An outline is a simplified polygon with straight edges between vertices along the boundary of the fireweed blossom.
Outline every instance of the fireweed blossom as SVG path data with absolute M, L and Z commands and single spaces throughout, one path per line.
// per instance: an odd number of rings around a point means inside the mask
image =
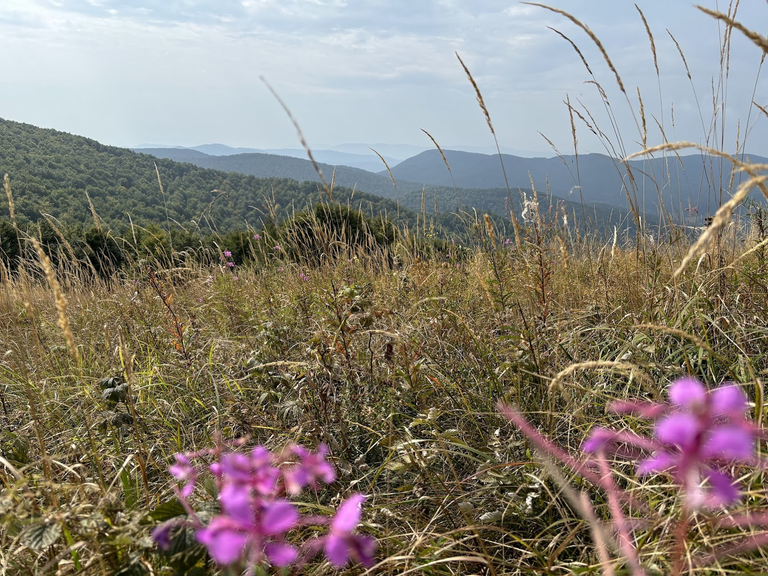
M 608 408 L 615 413 L 631 413 L 655 421 L 653 438 L 647 438 L 630 433 L 599 428 L 593 431 L 583 446 L 584 451 L 591 453 L 615 451 L 620 444 L 641 449 L 652 454 L 638 462 L 637 473 L 641 476 L 656 473 L 669 473 L 682 490 L 686 503 L 693 508 L 713 508 L 733 504 L 740 499 L 738 487 L 733 478 L 724 468 L 733 463 L 756 463 L 755 446 L 760 429 L 746 418 L 748 407 L 747 397 L 738 385 L 726 384 L 709 391 L 696 379 L 688 377 L 678 380 L 671 385 L 669 392 L 669 404 L 634 402 L 616 402 Z
M 739 555 L 768 545 L 768 531 L 753 532 L 768 525 L 768 511 L 752 510 L 744 512 L 730 511 L 726 514 L 695 514 L 696 510 L 730 505 L 740 501 L 739 486 L 727 470 L 737 464 L 746 464 L 753 470 L 768 470 L 768 462 L 756 455 L 757 439 L 766 439 L 765 431 L 747 418 L 748 408 L 747 397 L 738 385 L 727 383 L 709 391 L 696 378 L 686 377 L 675 381 L 669 388 L 669 403 L 622 401 L 611 404 L 608 409 L 616 413 L 632 414 L 654 422 L 652 437 L 604 428 L 594 428 L 582 448 L 587 458 L 574 457 L 545 436 L 517 409 L 503 403 L 498 404 L 498 410 L 519 429 L 537 449 L 570 468 L 579 476 L 604 491 L 616 548 L 626 560 L 628 572 L 634 576 L 643 576 L 647 574 L 641 563 L 641 550 L 633 532 L 643 526 L 661 525 L 669 520 L 669 510 L 656 510 L 638 497 L 639 491 L 630 491 L 616 484 L 607 456 L 638 460 L 637 475 L 668 474 L 679 487 L 682 504 L 671 529 L 672 539 L 669 551 L 670 574 L 684 574 L 689 569 L 710 565 L 722 559 Z M 707 530 L 742 528 L 742 539 L 718 547 L 711 551 L 691 554 L 687 536 L 694 522 L 705 525 Z M 587 520 L 594 523 L 593 539 L 602 563 L 611 563 L 605 541 L 597 528 L 599 523 L 587 492 L 582 492 L 575 504 Z M 628 508 L 641 514 L 627 515 Z
M 256 566 L 267 563 L 273 566 L 301 565 L 322 549 L 330 562 L 341 569 L 351 558 L 369 567 L 373 564 L 376 542 L 372 538 L 352 533 L 360 522 L 362 512 L 360 506 L 366 497 L 356 493 L 341 504 L 335 517 L 303 517 L 288 498 L 300 494 L 305 487 L 316 491 L 321 483 L 330 483 L 336 480 L 335 470 L 326 459 L 329 450 L 322 444 L 315 454 L 300 446 L 289 447 L 280 454 L 274 454 L 262 446 L 256 446 L 248 455 L 216 449 L 192 454 L 176 454 L 176 463 L 168 470 L 182 484 L 176 491 L 192 522 L 172 520 L 160 525 L 151 534 L 159 546 L 166 549 L 171 546 L 171 532 L 175 526 L 188 525 L 194 526 L 196 539 L 206 547 L 211 557 L 221 566 L 246 566 L 248 573 L 253 573 Z M 202 470 L 192 462 L 198 457 L 216 455 L 218 460 L 208 466 L 208 471 L 216 478 L 221 510 L 205 527 L 200 521 L 188 501 Z M 285 538 L 290 531 L 308 524 L 330 524 L 330 532 L 325 536 L 311 538 L 299 546 Z

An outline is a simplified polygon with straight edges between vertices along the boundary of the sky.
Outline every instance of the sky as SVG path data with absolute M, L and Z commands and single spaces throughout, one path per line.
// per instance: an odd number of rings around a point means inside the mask
M 590 36 L 564 16 L 543 8 L 507 0 L 6 0 L 0 4 L 0 59 L 1 63 L 0 117 L 87 136 L 108 144 L 130 147 L 148 143 L 187 146 L 216 142 L 236 147 L 298 148 L 297 132 L 262 78 L 280 95 L 300 125 L 310 146 L 318 149 L 345 143 L 433 145 L 421 130 L 427 130 L 443 148 L 491 152 L 495 142 L 456 54 L 460 55 L 479 86 L 502 149 L 526 155 L 573 154 L 574 148 L 567 98 L 573 106 L 578 152 L 627 154 L 640 149 L 643 131 L 638 94 L 642 97 L 648 145 L 669 141 L 688 140 L 735 152 L 737 139 L 751 153 L 768 157 L 768 119 L 751 102 L 768 107 L 768 85 L 760 73 L 761 50 L 736 31 L 732 37 L 727 82 L 721 73 L 720 54 L 723 26 L 684 0 L 638 0 L 655 42 L 659 71 L 657 78 L 648 35 L 634 3 L 623 0 L 550 0 L 550 6 L 566 10 L 588 26 L 602 42 L 625 86 L 626 96 Z M 741 0 L 736 19 L 764 34 L 768 18 L 768 1 Z M 699 0 L 710 9 L 728 10 L 726 0 Z M 590 68 L 591 75 L 572 45 L 550 28 L 558 30 L 577 45 Z M 691 80 L 669 32 L 677 39 L 691 74 Z

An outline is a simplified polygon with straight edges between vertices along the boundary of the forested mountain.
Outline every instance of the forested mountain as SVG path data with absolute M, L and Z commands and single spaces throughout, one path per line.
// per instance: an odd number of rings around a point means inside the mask
M 198 151 L 210 156 L 225 156 L 250 153 L 257 153 L 306 159 L 307 155 L 305 149 L 292 148 L 270 149 L 239 148 L 231 147 L 221 144 L 206 144 L 192 147 L 154 146 L 143 146 L 132 148 L 135 152 L 149 153 L 155 155 L 158 150 L 163 149 L 167 151 L 168 149 Z M 334 150 L 314 149 L 313 154 L 316 161 L 335 166 L 343 166 L 361 169 L 375 173 L 382 169 L 383 165 L 380 158 L 376 156 L 374 152 L 369 150 L 367 154 L 343 152 Z M 385 156 L 384 157 L 390 167 L 397 165 L 401 160 Z
M 449 183 L 429 187 L 397 178 L 395 188 L 388 173 L 372 174 L 362 170 L 338 165 L 335 169 L 335 184 L 398 201 L 401 207 L 417 211 L 422 210 L 422 194 L 424 199 L 424 210 L 430 214 L 447 212 L 466 211 L 492 212 L 503 217 L 507 215 L 510 208 L 519 216 L 522 210 L 522 195 L 532 196 L 529 184 L 508 191 L 505 187 L 456 189 Z M 317 173 L 309 160 L 258 153 L 223 156 L 207 156 L 193 149 L 142 149 L 159 157 L 194 163 L 199 166 L 260 176 L 283 177 L 320 182 Z M 590 229 L 599 229 L 627 223 L 627 208 L 598 203 L 583 207 L 578 196 L 565 199 L 566 195 L 554 195 L 545 201 L 546 191 L 543 187 L 540 196 L 542 202 L 547 205 L 560 203 L 569 214 L 578 213 L 580 221 L 585 219 Z M 326 181 L 330 183 L 335 167 L 320 163 Z M 656 215 L 652 213 L 647 222 L 656 222 Z
M 281 219 L 302 209 L 326 196 L 313 181 L 298 182 L 294 179 L 258 178 L 234 172 L 227 173 L 163 159 L 101 144 L 94 140 L 58 131 L 0 119 L 0 174 L 9 173 L 17 217 L 23 221 L 38 221 L 44 213 L 68 225 L 93 224 L 93 218 L 89 198 L 100 220 L 112 229 L 125 230 L 132 222 L 139 225 L 172 222 L 190 230 L 221 231 L 260 227 L 267 218 Z M 353 195 L 351 190 L 338 186 L 334 192 L 336 200 L 362 208 L 368 214 L 385 213 L 412 227 L 416 225 L 416 215 L 392 201 L 358 192 Z M 2 194 L 2 211 L 7 215 L 10 207 Z M 158 171 L 162 182 L 162 190 L 158 182 Z M 187 151 L 190 155 L 203 153 Z M 447 223 L 451 218 L 441 217 Z
M 661 197 L 668 211 L 678 217 L 684 217 L 688 208 L 696 207 L 701 215 L 712 214 L 721 202 L 720 190 L 725 201 L 738 184 L 738 175 L 733 185 L 729 188 L 731 177 L 731 162 L 706 155 L 688 155 L 679 157 L 670 152 L 665 158 L 633 160 L 629 162 L 635 182 L 631 182 L 624 167 L 614 159 L 600 154 L 579 155 L 577 164 L 575 156 L 548 158 L 525 158 L 509 155 L 502 155 L 510 187 L 530 188 L 532 179 L 538 191 L 550 190 L 552 194 L 589 203 L 596 202 L 625 207 L 629 206 L 625 186 L 641 209 L 651 214 L 658 213 Z M 506 185 L 498 156 L 457 151 L 444 150 L 456 186 L 463 188 L 504 188 Z M 403 161 L 391 170 L 395 178 L 419 183 L 429 186 L 453 186 L 453 181 L 438 150 L 429 150 Z M 755 162 L 768 162 L 766 158 L 752 157 Z
M 10 174 L 17 217 L 35 222 L 45 213 L 68 225 L 89 225 L 93 223 L 91 204 L 101 222 L 113 230 L 126 230 L 131 223 L 139 225 L 172 223 L 191 231 L 226 231 L 260 227 L 269 219 L 281 220 L 324 198 L 325 194 L 317 183 L 317 175 L 308 160 L 253 154 L 213 157 L 194 150 L 172 150 L 183 163 L 104 145 L 92 139 L 0 119 L 0 173 Z M 490 190 L 464 190 L 451 187 L 433 187 L 425 189 L 420 185 L 399 183 L 396 190 L 388 177 L 348 168 L 336 174 L 334 200 L 362 209 L 368 215 L 385 214 L 400 224 L 415 228 L 419 212 L 436 225 L 438 230 L 454 234 L 466 233 L 466 224 L 450 212 L 465 211 L 472 220 L 486 211 L 496 214 L 500 221 L 508 220 L 508 209 L 520 216 L 524 191 L 500 189 Z M 541 194 L 542 206 L 560 205 L 566 210 L 572 223 L 574 214 L 592 230 L 627 224 L 626 212 L 603 206 L 590 207 Z M 286 177 L 257 178 L 237 170 L 256 172 L 259 164 L 272 165 L 273 175 Z M 389 199 L 369 193 L 384 189 Z M 202 168 L 198 164 L 218 166 L 226 171 Z M 329 182 L 333 168 L 324 166 Z M 8 214 L 7 201 L 3 197 L 4 211 Z

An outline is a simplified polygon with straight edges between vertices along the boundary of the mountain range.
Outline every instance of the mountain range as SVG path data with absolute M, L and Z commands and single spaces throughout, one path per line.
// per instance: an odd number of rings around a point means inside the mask
M 646 159 L 630 160 L 626 166 L 619 161 L 606 155 L 594 154 L 548 158 L 523 158 L 505 154 L 501 156 L 504 166 L 502 170 L 499 156 L 448 150 L 444 150 L 445 162 L 437 150 L 428 150 L 404 161 L 391 169 L 394 179 L 430 186 L 456 186 L 460 188 L 506 188 L 505 174 L 511 189 L 535 187 L 538 191 L 548 190 L 554 195 L 577 201 L 607 204 L 627 209 L 630 199 L 643 213 L 658 214 L 662 205 L 677 221 L 686 221 L 691 212 L 709 216 L 730 196 L 739 182 L 739 174 L 731 181 L 733 167 L 730 161 L 706 154 L 678 155 L 673 153 Z M 752 155 L 751 162 L 768 163 L 768 159 Z M 446 167 L 446 160 L 450 168 L 450 173 Z
M 740 181 L 729 160 L 705 154 L 678 155 L 673 153 L 624 163 L 607 155 L 595 154 L 563 156 L 551 158 L 526 158 L 505 154 L 500 156 L 445 149 L 443 158 L 438 150 L 428 150 L 375 173 L 347 166 L 319 163 L 328 183 L 332 176 L 336 185 L 349 187 L 387 198 L 395 199 L 412 208 L 418 208 L 413 196 L 420 198 L 423 189 L 427 188 L 427 196 L 437 194 L 441 211 L 484 206 L 488 196 L 508 198 L 510 189 L 514 196 L 532 188 L 574 203 L 597 207 L 600 212 L 612 209 L 626 214 L 632 204 L 650 222 L 664 212 L 676 222 L 698 225 L 730 196 Z M 261 177 L 283 177 L 319 181 L 316 170 L 308 160 L 260 153 L 234 154 L 226 156 L 212 156 L 196 150 L 173 148 L 141 150 L 156 156 L 229 172 L 233 171 Z M 764 157 L 751 157 L 754 162 L 768 162 Z
M 531 196 L 530 183 L 509 190 L 503 183 L 486 186 L 486 179 L 477 177 L 475 185 L 470 178 L 462 183 L 467 184 L 464 188 L 441 184 L 434 185 L 410 181 L 398 178 L 393 167 L 394 184 L 388 172 L 374 173 L 346 166 L 335 166 L 319 163 L 319 167 L 327 183 L 356 190 L 397 201 L 399 205 L 412 210 L 420 211 L 424 199 L 424 209 L 433 212 L 455 212 L 459 210 L 475 210 L 492 212 L 498 215 L 506 215 L 510 207 L 519 215 L 521 203 L 524 195 Z M 211 156 L 196 150 L 180 148 L 158 148 L 154 149 L 140 149 L 144 153 L 179 162 L 188 162 L 200 167 L 251 175 L 261 178 L 291 178 L 301 181 L 321 181 L 310 160 L 259 153 L 236 154 L 225 156 Z M 590 227 L 603 228 L 607 225 L 626 225 L 628 209 L 624 204 L 599 201 L 586 201 L 586 207 L 579 196 L 569 196 L 565 194 L 551 194 L 551 204 L 561 203 L 570 215 L 575 209 L 580 219 L 586 218 Z M 462 152 L 450 152 L 454 155 L 495 159 L 498 163 L 498 157 Z M 401 163 L 408 164 L 428 156 L 427 151 Z M 647 222 L 657 222 L 656 214 L 649 214 Z M 431 172 L 427 169 L 423 174 L 430 178 Z M 424 179 L 420 173 L 415 173 L 415 177 Z M 541 197 L 545 197 L 545 189 L 541 189 Z M 445 166 L 440 159 L 443 171 L 447 173 Z
M 265 221 L 286 218 L 325 197 L 316 170 L 308 160 L 260 153 L 245 153 L 214 156 L 192 149 L 160 148 L 138 153 L 127 149 L 107 146 L 88 138 L 0 119 L 0 173 L 10 173 L 18 217 L 37 222 L 44 213 L 69 225 L 82 225 L 97 220 L 112 227 L 176 222 L 180 225 L 225 230 L 260 227 Z M 466 219 L 476 221 L 486 212 L 496 215 L 499 222 L 509 221 L 509 211 L 521 215 L 523 201 L 532 194 L 525 181 L 512 179 L 512 189 L 499 185 L 500 180 L 492 174 L 499 157 L 463 152 L 445 151 L 455 178 L 462 187 L 454 187 L 439 152 L 422 152 L 392 168 L 396 188 L 388 172 L 376 173 L 352 167 L 319 164 L 336 200 L 364 208 L 370 215 L 385 214 L 412 227 L 422 212 L 421 223 L 428 217 L 445 230 L 466 233 Z M 545 186 L 538 191 L 544 211 L 558 204 L 569 216 L 569 223 L 582 223 L 591 231 L 616 226 L 632 228 L 628 210 L 613 196 L 588 193 L 568 195 L 567 177 L 550 178 L 565 194 L 545 194 Z M 531 162 L 549 163 L 542 170 L 554 173 L 559 159 L 526 159 Z M 582 182 L 592 182 L 584 167 L 592 157 L 579 158 Z M 615 184 L 594 177 L 598 191 Z M 650 224 L 657 220 L 651 212 L 646 221 Z M 403 173 L 417 181 L 401 179 Z M 466 216 L 457 218 L 456 212 L 464 212 Z
M 323 149 L 313 150 L 313 155 L 316 161 L 333 165 L 340 165 L 362 169 L 372 172 L 377 172 L 383 168 L 382 160 L 377 156 L 374 147 L 364 148 L 360 145 L 341 145 L 340 148 L 358 151 L 352 152 L 329 149 Z M 141 145 L 131 149 L 138 152 L 150 153 L 154 150 L 168 149 L 198 151 L 210 156 L 226 156 L 250 153 L 258 153 L 306 159 L 308 155 L 304 149 L 295 148 L 264 149 L 233 147 L 222 144 L 215 143 L 189 147 L 184 147 L 149 145 Z M 402 147 L 388 147 L 401 154 L 407 151 L 413 154 L 406 154 L 400 158 L 381 154 L 384 159 L 391 168 L 407 157 L 408 157 L 423 150 L 415 147 L 413 151 Z

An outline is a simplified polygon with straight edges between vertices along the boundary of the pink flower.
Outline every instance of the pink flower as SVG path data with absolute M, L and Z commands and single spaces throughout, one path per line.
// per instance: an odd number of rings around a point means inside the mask
M 746 396 L 736 384 L 727 384 L 708 392 L 700 381 L 687 377 L 673 383 L 669 390 L 670 405 L 646 403 L 615 403 L 611 409 L 616 412 L 630 412 L 656 420 L 653 439 L 648 439 L 629 433 L 620 433 L 600 428 L 593 431 L 583 448 L 587 452 L 606 450 L 611 444 L 624 443 L 652 452 L 651 456 L 640 461 L 637 470 L 640 475 L 667 471 L 681 487 L 689 504 L 694 507 L 714 507 L 731 504 L 739 500 L 739 493 L 733 478 L 723 469 L 726 464 L 752 461 L 758 429 L 746 417 L 748 406 Z M 701 488 L 704 481 L 709 485 L 709 491 Z
M 175 455 L 177 463 L 169 467 L 169 471 L 174 478 L 184 483 L 180 490 L 181 496 L 185 498 L 190 496 L 194 489 L 197 476 L 197 470 L 190 462 L 186 455 L 179 453 Z
M 253 235 L 253 239 L 257 241 L 262 239 L 262 237 L 259 233 Z
M 361 505 L 366 499 L 365 495 L 355 494 L 342 503 L 331 523 L 330 532 L 325 541 L 324 548 L 326 557 L 336 568 L 342 568 L 352 557 L 367 567 L 371 567 L 374 562 L 376 543 L 374 539 L 368 536 L 356 535 L 352 533 L 359 523 L 362 514 Z
M 231 251 L 227 250 L 224 250 L 223 254 L 225 258 L 230 258 L 232 255 Z
M 286 566 L 295 560 L 298 553 L 295 548 L 283 540 L 284 535 L 299 523 L 299 514 L 293 505 L 284 500 L 277 500 L 257 507 L 256 502 L 236 489 L 233 493 L 221 495 L 222 506 L 226 513 L 213 518 L 208 526 L 196 533 L 197 540 L 206 546 L 212 558 L 219 564 L 229 565 L 244 559 L 257 564 L 264 554 L 274 566 Z
M 326 460 L 329 448 L 322 443 L 318 448 L 317 453 L 311 453 L 301 446 L 294 446 L 290 451 L 301 459 L 297 464 L 284 470 L 283 474 L 286 490 L 290 494 L 299 494 L 303 488 L 308 486 L 315 490 L 318 488 L 318 479 L 328 484 L 334 481 L 336 477 L 334 469 Z
M 176 455 L 176 464 L 170 467 L 171 474 L 183 484 L 177 494 L 187 514 L 186 519 L 172 519 L 154 528 L 151 536 L 164 550 L 172 547 L 172 530 L 182 526 L 194 527 L 196 540 L 204 545 L 213 560 L 221 566 L 229 566 L 237 572 L 255 573 L 257 568 L 267 566 L 283 567 L 293 564 L 299 569 L 324 546 L 329 559 L 335 566 L 343 567 L 351 558 L 372 566 L 376 543 L 371 537 L 352 534 L 361 517 L 360 505 L 366 497 L 357 494 L 344 502 L 333 519 L 322 516 L 303 516 L 286 497 L 299 494 L 304 487 L 317 488 L 320 482 L 331 483 L 336 477 L 333 467 L 325 460 L 329 449 L 322 444 L 315 454 L 299 446 L 293 446 L 276 456 L 263 446 L 257 446 L 249 453 L 229 452 L 222 448 L 193 453 Z M 214 454 L 218 460 L 207 467 L 217 480 L 218 495 L 221 511 L 204 526 L 187 499 L 192 493 L 199 470 L 191 463 L 192 459 Z M 331 525 L 327 536 L 309 538 L 300 548 L 287 541 L 286 536 L 292 530 L 310 524 Z
M 261 446 L 256 446 L 249 456 L 237 453 L 227 453 L 222 455 L 219 463 L 212 464 L 210 468 L 213 473 L 221 478 L 226 485 L 244 485 L 255 489 L 257 493 L 266 496 L 272 494 L 276 488 L 277 481 L 280 476 L 280 470 L 272 465 L 272 455 L 267 449 Z
M 231 261 L 227 262 L 227 265 L 231 268 L 233 268 L 235 265 L 235 263 Z

